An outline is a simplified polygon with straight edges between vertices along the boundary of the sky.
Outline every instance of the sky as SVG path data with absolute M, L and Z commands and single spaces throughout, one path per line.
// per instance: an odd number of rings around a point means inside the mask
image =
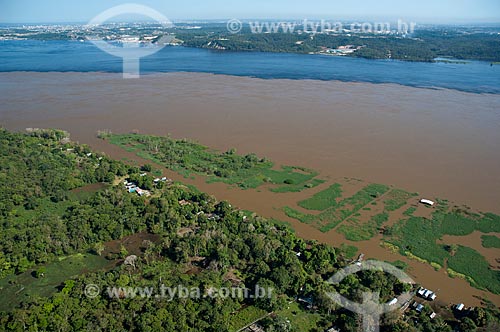
M 17 0 L 0 0 L 0 23 L 40 23 L 73 22 L 87 22 L 101 12 L 116 5 L 127 3 L 135 3 L 150 6 L 172 20 L 227 19 L 231 18 L 244 19 L 321 19 L 332 20 L 355 19 L 383 19 L 392 20 L 403 19 L 423 23 L 500 23 L 500 0 L 359 0 L 355 1 L 343 0 L 317 0 L 313 1 L 299 0 L 249 0 L 245 1 L 233 0 L 137 0 Z

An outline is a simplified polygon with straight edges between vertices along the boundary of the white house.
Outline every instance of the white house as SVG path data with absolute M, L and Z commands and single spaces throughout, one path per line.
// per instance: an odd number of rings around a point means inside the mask
M 425 199 L 421 199 L 420 202 L 422 204 L 430 206 L 434 206 L 435 204 L 435 202 L 431 200 Z

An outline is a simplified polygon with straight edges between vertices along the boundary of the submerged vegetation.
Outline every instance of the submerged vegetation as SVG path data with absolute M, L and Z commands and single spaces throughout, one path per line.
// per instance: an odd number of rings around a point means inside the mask
M 370 184 L 352 196 L 336 202 L 336 197 L 340 195 L 341 191 L 338 185 L 333 186 L 305 201 L 299 202 L 299 205 L 323 210 L 318 214 L 306 214 L 289 207 L 283 209 L 287 216 L 297 219 L 304 223 L 310 224 L 317 228 L 323 232 L 327 232 L 333 229 L 348 218 L 354 215 L 364 207 L 388 191 L 388 187 L 384 185 L 374 184 Z M 330 194 L 335 195 L 329 200 L 324 198 Z
M 500 294 L 500 271 L 493 270 L 481 254 L 467 247 L 456 248 L 441 241 L 443 235 L 466 236 L 476 231 L 487 233 L 500 232 L 500 216 L 489 213 L 472 213 L 469 209 L 457 208 L 450 209 L 445 200 L 437 200 L 437 208 L 431 209 L 422 205 L 418 206 L 417 194 L 374 184 L 366 186 L 350 197 L 342 197 L 342 185 L 334 184 L 329 188 L 297 203 L 302 208 L 320 211 L 316 214 L 307 214 L 290 207 L 284 207 L 283 210 L 287 216 L 313 226 L 326 233 L 333 229 L 351 241 L 369 241 L 381 233 L 385 242 L 393 246 L 400 254 L 430 265 L 439 270 L 447 265 L 451 276 L 462 276 L 470 282 L 472 286 Z M 483 239 L 483 247 L 499 247 L 498 237 L 485 235 Z M 429 215 L 429 217 L 415 216 L 417 210 Z M 408 206 L 410 199 L 415 203 Z M 391 226 L 385 225 L 392 219 Z M 403 209 L 400 215 L 398 209 Z
M 440 208 L 435 210 L 430 218 L 416 217 L 400 220 L 389 231 L 385 241 L 392 243 L 400 248 L 400 253 L 410 256 L 412 255 L 432 264 L 443 267 L 446 262 L 450 269 L 459 274 L 464 275 L 469 282 L 475 287 L 488 290 L 500 295 L 500 271 L 491 269 L 485 258 L 479 253 L 470 248 L 462 246 L 456 248 L 452 245 L 441 243 L 440 239 L 445 235 L 465 236 L 477 231 L 487 233 L 500 231 L 500 217 L 489 213 L 485 214 L 470 213 L 466 210 Z
M 483 235 L 481 238 L 483 247 L 488 248 L 495 248 L 500 249 L 500 238 L 496 236 L 492 235 Z

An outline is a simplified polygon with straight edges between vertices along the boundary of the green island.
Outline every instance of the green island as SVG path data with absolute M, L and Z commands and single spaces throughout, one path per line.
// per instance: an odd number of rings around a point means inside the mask
M 101 138 L 108 139 L 110 143 L 117 145 L 144 158 L 160 164 L 187 177 L 192 174 L 203 175 L 207 177 L 207 182 L 221 182 L 239 187 L 243 189 L 257 188 L 265 184 L 276 185 L 269 189 L 277 193 L 298 192 L 305 189 L 316 187 L 325 181 L 317 178 L 318 173 L 307 168 L 292 166 L 282 166 L 278 169 L 274 169 L 274 163 L 264 158 L 260 158 L 253 154 L 242 156 L 237 154 L 235 149 L 222 153 L 192 141 L 184 139 L 180 140 L 167 137 L 163 137 L 133 134 L 118 135 L 114 134 L 100 134 Z
M 378 291 L 382 301 L 387 302 L 404 291 L 417 289 L 418 285 L 402 284 L 393 276 L 377 271 L 361 271 L 335 285 L 326 281 L 338 270 L 352 263 L 356 250 L 351 246 L 339 244 L 338 248 L 300 238 L 287 226 L 235 208 L 193 188 L 173 182 L 150 186 L 149 196 L 125 189 L 124 182 L 140 180 L 144 186 L 160 174 L 148 165 L 138 167 L 114 160 L 85 146 L 71 142 L 66 132 L 55 130 L 34 130 L 25 135 L 0 129 L 0 184 L 9 190 L 0 197 L 0 293 L 4 300 L 0 305 L 0 330 L 5 331 L 124 331 L 239 331 L 256 321 L 266 331 L 323 331 L 335 327 L 343 331 L 357 331 L 361 317 L 336 305 L 326 294 L 335 290 L 354 301 L 361 302 L 363 291 Z M 387 315 L 381 322 L 382 331 L 442 331 L 483 329 L 492 332 L 500 323 L 500 310 L 486 301 L 483 306 L 458 314 L 448 307 L 436 307 L 425 301 L 422 311 L 407 309 L 403 315 Z M 385 202 L 389 210 L 408 210 L 402 202 L 408 194 L 380 185 L 367 185 L 350 199 L 339 197 L 343 192 L 337 184 L 327 189 L 338 196 L 336 200 L 329 200 L 324 193 L 303 204 L 308 208 L 329 211 L 328 205 L 336 205 L 331 217 L 353 217 L 368 204 Z M 263 297 L 212 297 L 160 299 L 148 297 L 146 293 L 129 292 L 132 287 L 156 289 L 162 285 L 201 289 L 205 293 L 225 287 L 265 288 L 274 290 Z M 441 206 L 432 214 L 438 224 L 431 227 L 433 234 L 467 234 L 475 229 L 486 232 L 498 228 L 498 217 L 490 214 L 467 215 L 455 211 L 451 215 L 470 225 L 461 229 L 452 226 L 457 221 Z M 459 247 L 448 258 L 448 265 L 459 273 L 470 273 L 460 269 L 470 257 L 478 258 L 469 248 Z M 398 233 L 402 225 L 395 225 L 392 232 L 400 245 L 411 240 Z M 89 285 L 97 285 L 101 293 L 89 293 Z M 373 222 L 380 223 L 385 218 L 377 217 Z M 404 262 L 390 262 L 404 268 Z

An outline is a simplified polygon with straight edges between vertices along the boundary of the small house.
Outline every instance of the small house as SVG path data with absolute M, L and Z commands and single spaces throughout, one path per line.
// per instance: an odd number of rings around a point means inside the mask
M 435 205 L 435 202 L 431 200 L 427 199 L 422 199 L 421 198 L 420 203 L 428 206 L 432 206 L 431 207 Z
M 395 298 L 391 300 L 388 304 L 390 306 L 397 304 L 398 300 L 399 299 Z

